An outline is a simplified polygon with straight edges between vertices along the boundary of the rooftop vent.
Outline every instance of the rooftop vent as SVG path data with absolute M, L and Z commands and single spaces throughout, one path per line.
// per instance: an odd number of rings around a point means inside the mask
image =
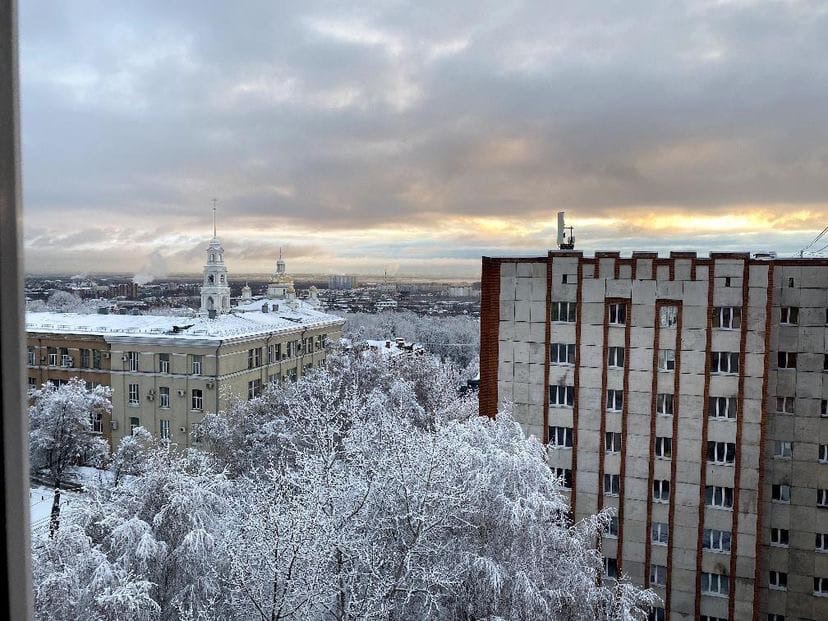
M 261 310 L 263 313 L 267 313 L 269 312 L 269 308 L 267 303 L 264 303 L 261 308 Z

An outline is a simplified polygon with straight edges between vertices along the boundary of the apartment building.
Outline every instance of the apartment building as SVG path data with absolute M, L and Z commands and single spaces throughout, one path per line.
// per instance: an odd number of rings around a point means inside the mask
M 618 515 L 602 540 L 608 577 L 622 574 L 660 594 L 664 606 L 653 612 L 653 619 L 828 620 L 828 260 L 753 257 L 740 253 L 711 253 L 710 258 L 674 252 L 667 259 L 645 251 L 623 258 L 618 253 L 600 252 L 589 258 L 575 251 L 554 251 L 538 258 L 482 258 L 480 412 L 493 417 L 506 401 L 525 430 L 546 442 L 549 464 L 565 480 L 575 520 L 611 506 Z

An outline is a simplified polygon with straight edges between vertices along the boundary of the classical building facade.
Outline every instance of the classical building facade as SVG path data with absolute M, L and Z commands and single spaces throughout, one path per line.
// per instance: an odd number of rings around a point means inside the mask
M 546 442 L 549 463 L 566 483 L 575 520 L 611 506 L 618 515 L 602 542 L 608 575 L 624 574 L 659 593 L 664 603 L 652 616 L 657 619 L 828 619 L 828 260 L 754 258 L 742 253 L 714 253 L 702 259 L 691 253 L 672 253 L 668 259 L 642 251 L 627 258 L 608 252 L 585 258 L 580 252 L 555 251 L 538 258 L 483 258 L 481 309 L 481 412 L 493 417 L 505 401 L 525 430 Z
M 96 421 L 96 430 L 105 435 L 113 447 L 139 425 L 182 448 L 189 446 L 193 429 L 207 412 L 224 409 L 233 398 L 256 398 L 269 382 L 294 380 L 325 360 L 327 343 L 339 340 L 344 319 L 318 311 L 314 305 L 294 299 L 292 283 L 283 295 L 256 300 L 249 296 L 238 306 L 230 308 L 230 292 L 221 244 L 215 235 L 207 248 L 201 313 L 196 316 L 179 316 L 43 313 L 27 312 L 26 319 L 29 386 L 36 386 L 48 381 L 59 383 L 78 376 L 89 384 L 102 384 L 112 387 L 112 420 Z M 287 279 L 283 267 L 281 277 Z

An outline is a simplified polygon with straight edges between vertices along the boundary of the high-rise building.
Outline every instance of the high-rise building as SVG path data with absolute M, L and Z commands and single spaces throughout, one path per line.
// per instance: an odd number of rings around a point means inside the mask
M 534 258 L 482 258 L 480 411 L 493 417 L 505 401 L 525 430 L 546 443 L 549 463 L 565 482 L 575 520 L 612 506 L 618 515 L 601 542 L 608 568 L 658 592 L 664 605 L 652 614 L 655 619 L 828 619 L 828 260 L 752 257 L 743 253 L 711 253 L 710 258 L 675 252 L 665 259 L 649 252 L 635 252 L 628 259 L 609 251 L 585 258 L 581 252 L 556 251 Z

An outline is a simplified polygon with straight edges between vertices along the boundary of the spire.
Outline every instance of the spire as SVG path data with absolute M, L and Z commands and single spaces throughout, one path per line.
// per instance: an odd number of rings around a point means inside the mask
M 217 237 L 216 216 L 216 207 L 217 199 L 213 197 L 212 201 L 213 205 L 212 212 L 213 210 L 213 237 L 215 238 Z

